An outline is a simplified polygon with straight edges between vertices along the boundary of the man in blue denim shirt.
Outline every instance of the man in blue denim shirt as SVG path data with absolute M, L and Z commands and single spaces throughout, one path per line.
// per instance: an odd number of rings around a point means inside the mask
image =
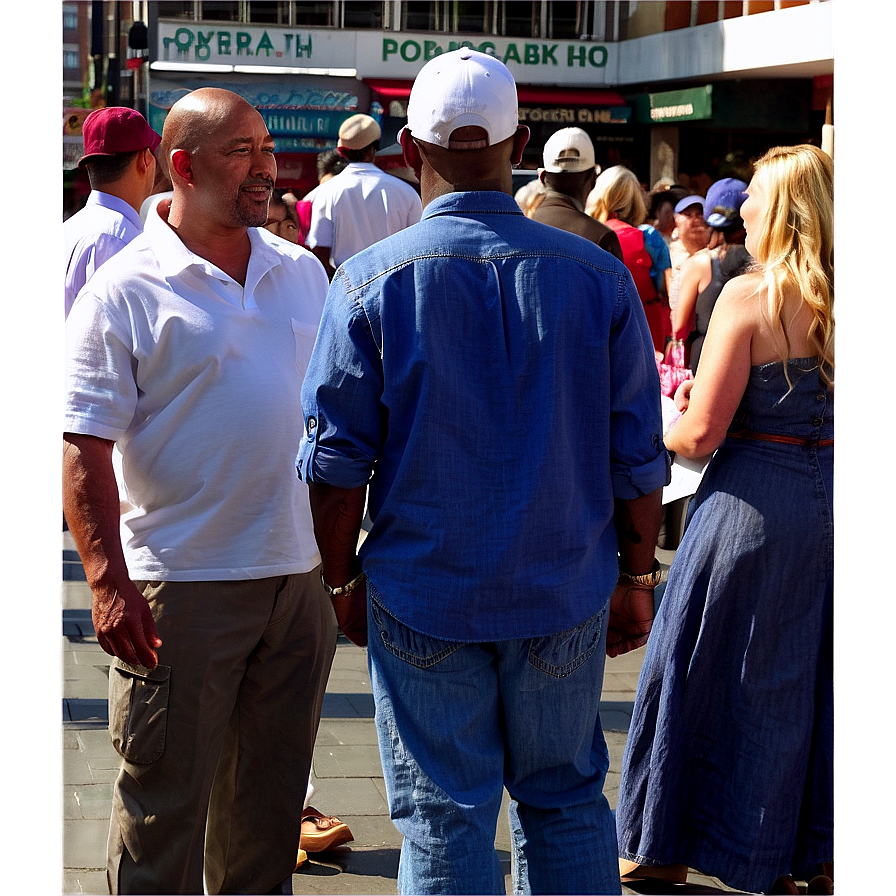
M 414 83 L 401 147 L 420 180 L 425 213 L 421 222 L 347 260 L 332 281 L 302 395 L 306 432 L 298 457 L 299 475 L 308 482 L 325 583 L 345 635 L 368 650 L 378 732 L 391 816 L 404 837 L 398 879 L 400 893 L 505 893 L 504 880 L 493 842 L 504 786 L 510 794 L 516 885 L 519 892 L 620 893 L 614 824 L 602 791 L 609 760 L 598 713 L 605 658 L 645 644 L 652 618 L 662 486 L 668 481 L 668 459 L 661 441 L 660 389 L 649 332 L 631 276 L 617 259 L 583 238 L 526 219 L 512 198 L 511 168 L 521 157 L 529 131 L 518 125 L 516 88 L 508 69 L 494 57 L 463 49 L 438 56 L 423 68 Z M 373 524 L 359 555 L 356 551 L 366 498 Z

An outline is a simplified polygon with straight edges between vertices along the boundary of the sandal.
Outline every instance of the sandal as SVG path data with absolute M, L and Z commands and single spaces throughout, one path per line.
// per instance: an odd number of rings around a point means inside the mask
M 305 808 L 302 815 L 300 848 L 308 853 L 323 852 L 353 840 L 353 836 L 348 826 L 337 817 L 325 816 L 317 810 L 310 806 Z

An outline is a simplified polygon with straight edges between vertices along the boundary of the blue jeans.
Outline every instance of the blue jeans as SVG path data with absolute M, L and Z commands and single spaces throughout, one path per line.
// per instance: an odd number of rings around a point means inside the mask
M 620 893 L 615 827 L 608 804 L 602 792 L 609 761 L 598 713 L 605 660 L 606 608 L 577 627 L 551 636 L 484 643 L 458 643 L 426 636 L 406 627 L 383 608 L 368 582 L 369 663 L 379 743 L 391 816 L 403 839 L 397 886 L 401 894 L 505 894 L 504 876 L 493 844 L 504 787 L 511 796 L 514 886 L 517 893 Z

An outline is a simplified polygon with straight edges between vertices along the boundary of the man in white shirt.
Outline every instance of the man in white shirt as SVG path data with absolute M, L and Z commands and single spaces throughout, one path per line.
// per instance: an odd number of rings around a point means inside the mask
M 419 221 L 422 215 L 422 203 L 415 189 L 406 182 L 381 170 L 373 161 L 379 146 L 381 128 L 370 115 L 357 114 L 348 118 L 340 127 L 337 149 L 349 161 L 341 173 L 317 188 L 313 200 L 311 224 L 306 243 L 326 267 L 330 277 L 345 260 L 373 244 Z
M 142 231 L 143 225 L 139 212 L 142 204 L 152 191 L 157 169 L 155 155 L 161 139 L 138 111 L 124 107 L 103 107 L 86 116 L 83 125 L 85 152 L 77 164 L 87 170 L 91 188 L 85 207 L 64 222 L 65 312 L 66 318 L 79 291 L 94 272 Z
M 110 667 L 110 733 L 123 762 L 113 795 L 106 875 L 111 893 L 291 893 L 310 763 L 337 632 L 334 610 L 322 584 L 306 486 L 296 478 L 294 459 L 303 430 L 300 390 L 326 296 L 327 276 L 314 256 L 263 229 L 276 176 L 274 144 L 259 113 L 237 94 L 203 87 L 175 103 L 165 122 L 162 145 L 175 193 L 150 213 L 144 232 L 101 268 L 86 285 L 67 320 L 67 380 L 63 476 L 64 510 L 93 594 L 93 621 L 99 644 L 115 658 Z M 121 449 L 124 483 L 133 508 L 121 517 L 111 459 L 113 443 Z

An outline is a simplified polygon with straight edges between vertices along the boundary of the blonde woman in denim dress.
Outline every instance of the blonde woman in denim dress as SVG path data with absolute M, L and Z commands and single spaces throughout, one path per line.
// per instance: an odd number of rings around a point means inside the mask
M 676 403 L 683 411 L 664 436 L 669 451 L 691 458 L 713 455 L 691 507 L 687 530 L 675 558 L 647 647 L 624 757 L 616 817 L 622 880 L 656 878 L 682 884 L 690 868 L 719 879 L 727 886 L 754 893 L 798 893 L 796 881 L 808 881 L 809 892 L 833 892 L 833 692 L 832 667 L 833 535 L 833 167 L 829 156 L 809 145 L 773 148 L 758 161 L 741 212 L 747 231 L 746 246 L 760 266 L 727 283 L 715 306 L 696 379 L 683 387 Z

